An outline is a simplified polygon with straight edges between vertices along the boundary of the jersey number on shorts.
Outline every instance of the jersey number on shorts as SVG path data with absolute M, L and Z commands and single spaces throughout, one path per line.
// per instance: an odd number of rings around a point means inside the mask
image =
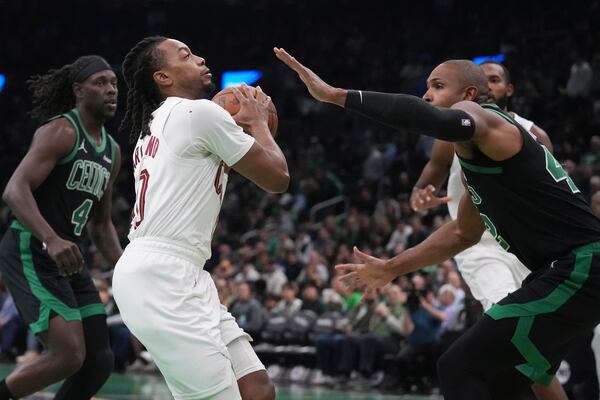
M 566 180 L 569 187 L 572 193 L 579 193 L 580 191 L 577 187 L 573 181 L 564 170 L 560 164 L 549 151 L 545 146 L 542 146 L 544 150 L 546 157 L 546 168 L 547 170 L 556 182 L 560 182 Z
M 137 198 L 135 210 L 135 216 L 139 217 L 138 219 L 133 221 L 133 229 L 135 229 L 140 225 L 144 218 L 145 203 L 145 199 L 150 175 L 147 169 L 143 169 L 140 173 L 139 179 L 141 183 L 139 192 L 137 194 Z
M 85 225 L 86 225 L 90 211 L 93 205 L 92 199 L 85 199 L 82 204 L 73 211 L 72 216 L 71 222 L 75 225 L 74 232 L 76 236 L 80 236 Z

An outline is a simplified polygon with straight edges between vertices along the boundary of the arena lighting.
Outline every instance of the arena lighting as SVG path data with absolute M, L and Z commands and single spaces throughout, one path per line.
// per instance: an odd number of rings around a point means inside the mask
M 471 60 L 475 63 L 479 65 L 487 61 L 491 61 L 499 63 L 504 62 L 505 58 L 504 54 L 500 53 L 500 54 L 488 56 L 483 56 L 475 57 Z
M 243 70 L 239 71 L 227 71 L 222 74 L 221 83 L 221 90 L 231 86 L 235 86 L 244 83 L 251 85 L 261 78 L 262 74 L 259 70 Z
M 4 74 L 0 73 L 0 91 L 1 93 L 3 89 L 6 81 L 6 76 Z

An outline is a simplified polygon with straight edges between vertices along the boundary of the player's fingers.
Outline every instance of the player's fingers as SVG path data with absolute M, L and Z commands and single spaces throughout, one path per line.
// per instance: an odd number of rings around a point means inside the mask
M 250 87 L 247 84 L 243 83 L 241 85 L 241 89 L 243 92 L 245 96 L 248 101 L 252 101 L 255 99 L 253 95 L 252 94 Z
M 244 103 L 247 102 L 247 97 L 236 87 L 232 87 L 232 91 L 234 95 L 240 103 Z
M 299 67 L 300 64 L 295 58 L 285 51 L 285 49 L 275 47 L 274 50 L 276 57 L 282 61 L 291 68 L 295 70 Z
M 452 200 L 450 196 L 445 196 L 443 197 L 439 197 L 436 199 L 439 205 L 440 204 L 444 204 L 450 202 Z
M 340 264 L 335 266 L 336 271 L 339 271 L 348 273 L 352 273 L 352 272 L 357 270 L 358 269 L 358 265 L 356 264 Z M 342 276 L 337 279 L 342 280 L 343 276 Z
M 368 262 L 375 260 L 376 259 L 372 256 L 362 252 L 355 246 L 354 245 L 353 250 L 354 254 L 358 259 L 363 261 Z

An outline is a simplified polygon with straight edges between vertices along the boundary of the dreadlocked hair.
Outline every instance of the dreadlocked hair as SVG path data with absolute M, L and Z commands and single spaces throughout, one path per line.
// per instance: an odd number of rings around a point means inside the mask
M 125 115 L 120 126 L 120 130 L 130 132 L 130 142 L 133 143 L 139 138 L 150 134 L 150 123 L 152 119 L 152 113 L 159 105 L 163 97 L 153 79 L 153 75 L 161 66 L 161 55 L 156 46 L 168 38 L 161 36 L 151 36 L 143 39 L 134 46 L 125 57 L 122 67 L 122 71 L 128 90 Z
M 75 107 L 76 100 L 72 86 L 74 82 L 74 77 L 80 71 L 87 66 L 92 59 L 97 56 L 82 56 L 71 64 L 67 64 L 58 69 L 52 69 L 43 75 L 36 75 L 29 78 L 26 83 L 33 97 L 33 107 L 29 114 L 36 122 L 42 122 L 56 115 L 64 113 Z

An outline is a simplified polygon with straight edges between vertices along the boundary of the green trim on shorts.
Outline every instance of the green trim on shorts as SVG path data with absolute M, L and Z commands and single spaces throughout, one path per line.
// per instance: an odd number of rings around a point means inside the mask
M 93 303 L 95 304 L 91 304 L 84 306 L 80 307 L 79 309 L 81 316 L 82 319 L 92 316 L 99 315 L 106 315 L 105 309 L 103 304 L 99 303 Z
M 528 316 L 519 318 L 516 330 L 511 342 L 521 354 L 525 358 L 526 362 L 515 367 L 521 373 L 533 381 L 548 386 L 552 381 L 554 375 L 549 373 L 551 366 L 548 360 L 542 354 L 533 343 L 528 336 L 535 318 L 534 316 Z
M 33 261 L 33 257 L 30 249 L 31 237 L 31 233 L 27 230 L 21 230 L 20 235 L 20 245 L 21 261 L 23 268 L 24 275 L 34 296 L 40 301 L 39 317 L 37 321 L 30 324 L 30 329 L 36 334 L 48 329 L 50 311 L 53 311 L 62 317 L 67 321 L 81 320 L 80 310 L 69 307 L 49 292 L 42 284 L 36 272 Z
M 467 162 L 459 158 L 459 162 L 462 168 L 466 169 L 473 172 L 484 174 L 502 174 L 503 170 L 504 169 L 500 166 L 496 167 L 487 167 L 475 165 Z
M 594 252 L 600 252 L 600 241 L 585 245 L 574 250 L 574 253 L 576 257 L 573 270 L 568 278 L 554 289 L 547 297 L 529 302 L 518 304 L 516 303 L 503 305 L 497 304 L 494 305 L 485 313 L 495 320 L 506 318 L 530 316 L 553 312 L 559 308 L 577 292 L 587 280 L 591 264 L 592 258 Z
M 548 386 L 554 377 L 549 372 L 551 364 L 537 348 L 528 336 L 536 315 L 551 313 L 556 311 L 568 301 L 583 285 L 588 277 L 594 253 L 600 252 L 600 240 L 580 247 L 574 250 L 575 258 L 574 268 L 569 277 L 554 289 L 549 295 L 544 298 L 521 304 L 494 305 L 485 313 L 495 320 L 518 317 L 517 327 L 511 341 L 527 362 L 514 367 L 524 375 L 533 381 Z

